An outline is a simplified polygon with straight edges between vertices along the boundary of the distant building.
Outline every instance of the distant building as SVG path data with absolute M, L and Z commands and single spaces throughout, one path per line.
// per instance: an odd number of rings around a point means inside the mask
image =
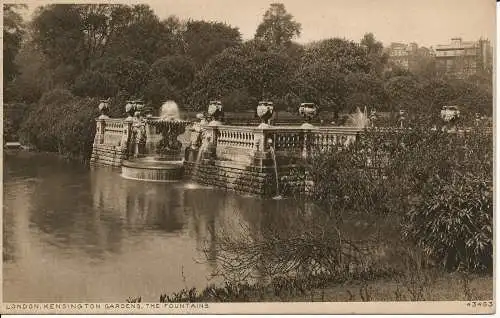
M 390 47 L 388 49 L 389 61 L 406 69 L 409 67 L 408 56 L 407 45 L 403 43 L 391 43 Z
M 476 74 L 483 71 L 489 71 L 492 66 L 492 61 L 493 51 L 489 40 L 481 39 L 477 41 L 463 41 L 462 38 L 452 38 L 450 44 L 436 45 L 435 50 L 436 68 L 438 72 L 454 75 L 458 77 L 463 77 Z
M 408 70 L 413 71 L 417 68 L 422 58 L 429 58 L 433 56 L 433 51 L 425 47 L 419 47 L 418 44 L 413 42 L 408 44 L 402 43 L 397 43 L 393 42 L 395 43 L 391 43 L 390 47 L 386 50 L 389 56 L 389 61 L 396 65 Z

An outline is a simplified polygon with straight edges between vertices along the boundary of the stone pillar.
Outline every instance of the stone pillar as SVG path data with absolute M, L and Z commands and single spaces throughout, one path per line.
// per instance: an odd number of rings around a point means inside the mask
M 258 131 L 254 131 L 254 152 L 263 152 L 266 146 L 264 131 L 262 130 Z
M 217 126 L 205 126 L 204 139 L 206 140 L 202 141 L 207 143 L 207 148 L 204 154 L 204 158 L 211 159 L 215 159 L 216 155 L 218 130 Z
M 303 132 L 303 137 L 304 135 L 303 142 L 302 157 L 304 160 L 308 158 L 310 149 L 310 145 L 312 137 L 311 134 L 311 130 L 307 129 L 304 129 Z
M 254 150 L 253 148 L 254 165 L 262 167 L 272 165 L 270 151 L 268 140 L 270 137 L 269 131 L 266 131 L 266 128 L 261 130 L 255 130 L 254 133 Z
M 104 119 L 99 118 L 99 119 L 96 120 L 96 132 L 94 140 L 94 145 L 101 144 L 105 143 L 104 142 L 104 136 L 106 123 Z

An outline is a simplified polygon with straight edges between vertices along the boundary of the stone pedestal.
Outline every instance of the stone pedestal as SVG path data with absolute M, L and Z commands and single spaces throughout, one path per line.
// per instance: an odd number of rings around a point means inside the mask
M 94 140 L 94 145 L 103 144 L 104 142 L 104 134 L 105 130 L 106 122 L 104 118 L 98 118 L 96 121 L 96 134 Z

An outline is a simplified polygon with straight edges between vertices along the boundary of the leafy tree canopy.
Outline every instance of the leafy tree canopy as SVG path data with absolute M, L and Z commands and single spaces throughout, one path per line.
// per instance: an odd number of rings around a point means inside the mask
M 255 36 L 255 39 L 263 41 L 271 45 L 279 47 L 285 45 L 289 45 L 293 38 L 301 36 L 301 24 L 295 21 L 292 15 L 286 11 L 284 4 L 280 3 L 273 3 L 265 13 L 262 21 L 257 28 Z

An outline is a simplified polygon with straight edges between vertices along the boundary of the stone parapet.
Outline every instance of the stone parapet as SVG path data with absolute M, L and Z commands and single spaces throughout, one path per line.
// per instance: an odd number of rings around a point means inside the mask
M 248 166 L 226 161 L 214 161 L 202 160 L 199 162 L 184 161 L 184 173 L 185 179 L 191 180 L 197 183 L 216 187 L 221 189 L 230 190 L 241 193 L 250 194 L 269 197 L 277 195 L 276 180 L 276 175 L 274 167 Z M 305 190 L 305 184 L 301 176 L 299 166 L 289 165 L 291 166 L 283 166 L 278 168 L 279 192 L 280 195 L 287 195 L 295 193 L 303 193 Z
M 121 166 L 123 161 L 127 158 L 126 150 L 121 149 L 120 147 L 101 144 L 94 144 L 92 154 L 90 160 L 90 164 L 105 165 L 119 167 Z

